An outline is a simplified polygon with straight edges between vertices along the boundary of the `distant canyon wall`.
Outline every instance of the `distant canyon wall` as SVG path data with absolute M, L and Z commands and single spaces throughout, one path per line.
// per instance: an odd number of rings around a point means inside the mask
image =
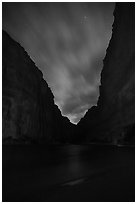
M 123 139 L 127 134 L 131 134 L 131 138 L 133 136 L 135 120 L 135 56 L 135 3 L 116 3 L 114 14 L 114 20 L 112 33 L 112 37 L 109 44 L 103 64 L 103 69 L 101 74 L 101 78 L 100 95 L 98 102 L 97 107 L 93 107 L 87 112 L 85 116 L 78 125 L 77 130 L 77 134 L 81 133 L 87 135 L 87 140 L 94 140 L 95 137 L 112 141 Z
M 69 130 L 71 129 L 71 125 L 68 119 L 62 116 L 60 111 L 54 103 L 54 98 L 52 93 L 46 82 L 43 78 L 42 72 L 38 69 L 23 48 L 16 42 L 3 30 L 2 37 L 2 83 L 3 87 L 2 92 L 2 134 L 4 143 L 11 143 L 16 141 L 29 143 L 34 142 L 55 143 L 59 141 L 64 141 L 64 136 L 67 141 L 67 134 L 69 134 Z

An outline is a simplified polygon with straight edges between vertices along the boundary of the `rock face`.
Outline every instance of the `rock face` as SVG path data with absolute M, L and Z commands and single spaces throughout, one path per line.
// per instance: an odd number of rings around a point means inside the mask
M 26 52 L 18 43 L 11 39 L 7 33 L 3 32 L 2 41 L 3 47 L 2 53 L 3 92 L 2 94 L 3 98 L 3 142 L 17 141 L 26 142 L 51 143 L 69 142 L 78 143 L 98 141 L 115 143 L 119 142 L 130 143 L 134 143 L 134 136 L 135 118 L 134 114 L 135 110 L 135 38 L 135 3 L 116 3 L 116 7 L 114 13 L 114 20 L 112 36 L 107 50 L 101 75 L 100 95 L 97 106 L 92 107 L 86 114 L 85 117 L 79 122 L 74 135 L 73 132 L 74 128 L 67 118 L 63 117 L 59 109 L 54 103 L 54 98 L 52 92 L 43 78 L 41 71 L 37 68 Z
M 3 30 L 2 37 L 2 76 L 3 80 L 2 83 L 3 87 L 2 94 L 2 121 L 3 141 L 4 143 L 25 142 L 41 142 L 52 143 L 61 142 L 66 135 L 66 141 L 70 139 L 67 136 L 71 130 L 71 125 L 68 119 L 62 116 L 58 108 L 54 103 L 54 98 L 52 93 L 46 82 L 43 78 L 43 76 L 41 72 L 35 65 L 23 48 L 16 42 L 5 32 Z
M 135 35 L 135 3 L 116 3 L 114 14 L 114 21 L 112 33 L 112 37 L 109 44 L 104 61 L 103 69 L 101 74 L 101 78 L 100 95 L 98 102 L 97 107 L 92 107 L 78 125 L 77 130 L 78 136 L 81 132 L 81 136 L 87 134 L 85 141 L 91 141 L 98 140 L 107 141 L 115 143 L 118 141 L 125 142 L 125 141 L 134 140 L 135 108 Z

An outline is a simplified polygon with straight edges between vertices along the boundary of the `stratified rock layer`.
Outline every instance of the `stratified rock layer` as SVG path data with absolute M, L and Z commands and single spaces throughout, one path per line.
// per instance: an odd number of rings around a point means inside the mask
M 115 143 L 118 141 L 133 140 L 134 136 L 134 128 L 135 118 L 134 114 L 135 110 L 135 89 L 134 91 L 135 83 L 135 20 L 135 3 L 116 3 L 114 14 L 114 20 L 112 36 L 107 50 L 103 68 L 101 75 L 100 97 L 99 98 L 97 107 L 92 107 L 78 125 L 77 132 L 81 138 L 83 134 L 87 135 L 85 140 L 88 141 L 100 140 L 109 141 Z
M 2 120 L 3 130 L 3 142 L 9 143 L 22 142 L 28 143 L 35 142 L 54 143 L 63 141 L 66 136 L 66 141 L 69 140 L 69 130 L 71 129 L 71 125 L 68 119 L 62 116 L 58 108 L 54 103 L 54 98 L 52 93 L 46 82 L 43 78 L 43 76 L 41 72 L 35 65 L 23 48 L 21 47 L 19 43 L 15 42 L 7 33 L 3 31 L 2 36 L 2 68 L 3 86 L 2 95 L 3 99 L 2 110 L 3 115 Z

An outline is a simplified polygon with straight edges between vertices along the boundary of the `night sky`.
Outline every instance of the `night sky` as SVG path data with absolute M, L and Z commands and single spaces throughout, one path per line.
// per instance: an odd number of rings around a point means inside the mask
M 103 60 L 105 56 L 109 41 L 111 37 L 112 31 L 114 3 L 3 3 L 3 29 L 9 33 L 11 37 L 20 43 L 28 53 L 38 67 L 43 73 L 45 79 L 52 90 L 55 97 L 55 102 L 61 110 L 63 115 L 66 115 L 73 123 L 77 123 L 90 107 L 96 104 L 99 96 L 100 74 L 103 64 Z

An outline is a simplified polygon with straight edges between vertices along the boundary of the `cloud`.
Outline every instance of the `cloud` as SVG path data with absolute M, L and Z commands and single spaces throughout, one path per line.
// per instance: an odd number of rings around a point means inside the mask
M 51 88 L 55 97 L 55 102 L 60 108 L 63 114 L 68 116 L 71 120 L 75 122 L 79 121 L 81 117 L 83 117 L 87 109 L 88 108 L 97 103 L 99 93 L 98 89 L 100 82 L 100 74 L 102 66 L 102 61 L 104 57 L 111 35 L 113 19 L 112 13 L 114 8 L 114 3 L 3 3 L 3 27 L 15 40 L 19 41 L 43 73 L 45 79 Z

